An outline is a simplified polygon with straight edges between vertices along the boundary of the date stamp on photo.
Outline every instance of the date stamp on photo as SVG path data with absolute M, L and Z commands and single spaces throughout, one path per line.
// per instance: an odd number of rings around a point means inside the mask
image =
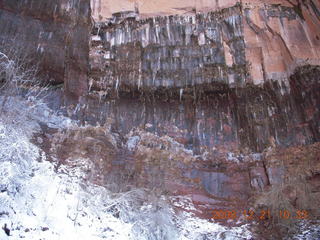
M 258 220 L 267 220 L 272 218 L 273 217 L 277 217 L 281 219 L 287 219 L 304 220 L 309 219 L 309 214 L 307 210 L 301 210 L 289 211 L 285 209 L 277 211 L 278 212 L 273 213 L 272 214 L 270 210 L 266 209 L 267 210 L 252 211 L 254 210 L 245 210 L 241 211 L 233 210 L 213 210 L 212 213 L 212 219 L 215 220 L 235 220 L 241 217 L 244 217 L 244 219 L 249 221 Z

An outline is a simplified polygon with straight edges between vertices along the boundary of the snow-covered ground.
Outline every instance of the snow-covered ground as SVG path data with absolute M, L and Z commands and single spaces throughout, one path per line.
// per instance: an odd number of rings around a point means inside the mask
M 18 97 L 12 97 L 6 104 L 0 116 L 0 224 L 2 228 L 6 225 L 10 233 L 10 237 L 0 228 L 0 239 L 44 239 L 48 240 L 59 239 L 65 240 L 82 239 L 86 240 L 97 239 L 119 240 L 124 239 L 166 239 L 170 240 L 179 239 L 250 239 L 250 232 L 244 227 L 228 228 L 196 218 L 190 213 L 184 213 L 176 214 L 166 198 L 153 195 L 150 191 L 139 189 L 124 193 L 113 193 L 104 187 L 82 182 L 82 169 L 70 169 L 68 174 L 56 173 L 52 162 L 46 161 L 47 157 L 45 153 L 30 141 L 33 135 L 41 130 L 39 123 L 45 124 L 52 128 L 65 128 L 76 127 L 77 123 L 67 118 L 56 114 L 40 101 L 33 99 L 28 100 Z M 83 159 L 74 159 L 82 162 L 90 167 L 90 161 Z

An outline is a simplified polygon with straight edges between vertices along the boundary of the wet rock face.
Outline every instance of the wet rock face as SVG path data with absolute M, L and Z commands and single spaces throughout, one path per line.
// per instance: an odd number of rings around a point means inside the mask
M 39 69 L 42 79 L 50 81 L 54 84 L 65 83 L 66 89 L 69 93 L 80 95 L 87 92 L 88 48 L 90 21 L 90 8 L 89 1 L 85 0 L 67 1 L 69 0 L 39 1 L 25 0 L 27 1 L 11 0 L 0 0 L 0 26 L 1 32 L 0 37 L 1 45 L 17 49 L 25 53 L 30 57 L 34 59 L 33 64 L 39 64 Z
M 138 89 L 150 89 L 162 87 L 169 88 L 175 87 L 180 88 L 217 82 L 241 86 L 245 79 L 245 47 L 242 29 L 242 20 L 240 5 L 221 12 L 186 16 L 176 16 L 156 17 L 138 21 L 134 17 L 118 20 L 119 16 L 115 15 L 112 20 L 97 26 L 96 32 L 101 38 L 102 45 L 92 49 L 91 58 L 95 58 L 99 52 L 103 53 L 101 62 L 105 65 L 92 66 L 93 73 L 92 75 L 102 88 L 112 87 L 117 89 L 125 86 Z M 229 56 L 225 56 L 226 46 L 230 51 Z
M 108 103 L 105 111 L 114 113 L 118 128 L 125 131 L 139 124 L 149 123 L 153 126 L 152 131 L 176 137 L 179 141 L 197 153 L 206 151 L 213 152 L 221 147 L 232 151 L 240 145 L 240 149 L 260 152 L 269 146 L 290 146 L 298 144 L 308 144 L 319 141 L 319 110 L 317 106 L 319 99 L 319 79 L 316 75 L 320 62 L 319 49 L 320 20 L 318 14 L 319 3 L 313 1 L 294 3 L 287 1 L 270 1 L 265 5 L 258 1 L 244 1 L 242 5 L 237 5 L 217 11 L 192 11 L 187 14 L 156 17 L 145 17 L 138 7 L 133 11 L 120 12 L 105 21 L 97 22 L 92 37 L 90 55 L 90 90 L 99 90 L 99 97 L 121 97 L 115 104 Z M 173 124 L 180 130 L 167 129 Z M 314 63 L 313 67 L 307 63 Z
M 249 83 L 261 85 L 270 80 L 287 81 L 297 66 L 308 64 L 320 64 L 320 27 L 320 20 L 318 16 L 318 4 L 311 1 L 296 5 L 287 1 L 269 1 L 264 5 L 256 1 L 245 1 L 244 3 L 220 10 L 216 8 L 209 12 L 192 10 L 182 15 L 157 16 L 156 11 L 153 17 L 147 17 L 143 18 L 138 7 L 133 11 L 120 12 L 113 15 L 105 21 L 97 21 L 92 38 L 90 56 L 90 83 L 91 89 L 104 89 L 131 92 L 137 89 L 141 91 L 153 91 L 161 89 L 175 89 L 175 93 L 186 93 L 190 87 L 218 89 L 214 84 L 225 84 L 231 87 L 241 87 Z
M 315 136 L 310 141 L 319 141 L 320 137 L 320 125 L 319 127 L 320 111 L 319 107 L 320 105 L 320 77 L 318 67 L 306 66 L 301 68 L 292 75 L 290 79 L 290 83 L 294 97 L 295 103 L 297 104 L 298 110 L 302 118 L 303 124 L 309 126 L 309 131 Z
M 238 89 L 227 88 L 223 91 L 212 93 L 204 91 L 198 94 L 199 99 L 188 99 L 184 92 L 181 97 L 181 101 L 175 99 L 168 93 L 162 97 L 148 96 L 125 97 L 120 95 L 120 99 L 115 100 L 101 99 L 100 104 L 96 103 L 99 99 L 87 99 L 82 108 L 76 114 L 76 118 L 93 123 L 99 122 L 103 125 L 107 116 L 114 119 L 113 127 L 125 135 L 134 127 L 145 126 L 148 131 L 162 136 L 166 135 L 171 137 L 196 153 L 208 152 L 217 155 L 222 152 L 249 151 L 260 152 L 271 146 L 282 146 L 305 145 L 320 141 L 319 134 L 319 92 L 320 84 L 318 75 L 320 71 L 319 67 L 311 66 L 306 66 L 297 69 L 290 79 L 290 85 L 276 82 L 266 83 L 262 88 L 253 85 Z
M 56 0 L 49 3 L 43 2 L 1 0 L 0 7 L 1 42 L 10 45 L 17 45 L 40 63 L 41 76 L 55 84 L 64 83 L 68 92 L 78 95 L 85 95 L 88 89 L 105 90 L 115 89 L 119 92 L 148 91 L 173 89 L 177 97 L 182 94 L 193 94 L 194 86 L 219 92 L 222 83 L 235 88 L 249 83 L 262 84 L 269 80 L 287 80 L 297 66 L 308 64 L 319 65 L 320 53 L 319 3 L 315 1 L 300 1 L 296 4 L 290 1 L 278 0 L 269 0 L 264 4 L 257 0 L 243 1 L 241 5 L 231 1 L 170 1 L 164 0 L 154 3 L 142 0 L 138 1 L 119 0 L 116 4 L 111 0 L 79 0 L 75 1 L 63 0 Z M 91 47 L 89 55 L 90 6 L 97 26 L 92 31 Z M 86 78 L 89 72 L 91 81 Z M 88 59 L 90 54 L 90 65 Z

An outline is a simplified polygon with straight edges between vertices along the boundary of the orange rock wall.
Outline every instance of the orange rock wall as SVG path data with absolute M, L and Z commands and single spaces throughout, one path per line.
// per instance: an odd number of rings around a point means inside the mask
M 290 16 L 292 11 L 283 6 L 275 7 L 256 5 L 244 9 L 245 18 L 244 25 L 244 34 L 246 46 L 246 55 L 247 61 L 251 64 L 250 73 L 252 81 L 257 84 L 261 83 L 267 79 L 287 79 L 298 65 L 313 64 L 320 65 L 320 17 L 310 5 L 306 6 L 302 6 L 303 19 L 299 16 Z M 293 6 L 286 4 L 291 7 Z
M 113 13 L 117 12 L 126 11 L 133 11 L 138 8 L 142 18 L 149 17 L 164 15 L 185 14 L 189 13 L 195 10 L 198 12 L 202 12 L 215 11 L 224 8 L 230 7 L 234 5 L 238 2 L 242 2 L 243 4 L 253 6 L 253 5 L 274 4 L 280 4 L 278 3 L 289 5 L 287 1 L 283 0 L 246 0 L 242 1 L 232 0 L 91 0 L 92 14 L 95 20 L 104 20 L 107 18 L 111 17 Z

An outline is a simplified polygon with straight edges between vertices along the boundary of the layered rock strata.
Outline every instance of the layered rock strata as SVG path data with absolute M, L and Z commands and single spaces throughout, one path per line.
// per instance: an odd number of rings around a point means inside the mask
M 143 15 L 137 3 L 135 10 L 116 13 L 103 21 L 97 21 L 93 32 L 90 55 L 90 83 L 91 89 L 113 90 L 129 92 L 140 91 L 159 91 L 172 89 L 177 93 L 193 93 L 196 88 L 212 89 L 213 91 L 220 90 L 223 85 L 231 87 L 243 87 L 248 84 L 260 85 L 269 81 L 285 81 L 288 85 L 288 79 L 293 73 L 296 67 L 308 64 L 318 65 L 320 61 L 320 30 L 319 7 L 317 2 L 311 1 L 296 4 L 290 1 L 268 1 L 266 5 L 258 1 L 246 1 L 230 7 L 230 0 L 228 7 L 221 10 L 213 9 L 217 11 L 206 11 L 195 8 L 181 15 L 157 16 Z M 107 9 L 102 7 L 100 13 Z M 94 9 L 94 17 L 98 13 Z
M 41 76 L 55 84 L 64 83 L 67 91 L 76 95 L 85 95 L 88 89 L 104 90 L 120 92 L 149 91 L 174 89 L 176 95 L 194 93 L 194 87 L 216 90 L 220 90 L 225 84 L 232 87 L 241 87 L 251 83 L 260 85 L 269 80 L 286 81 L 297 66 L 309 64 L 319 65 L 320 32 L 319 27 L 320 18 L 319 2 L 314 0 L 304 1 L 271 0 L 265 1 L 253 0 L 237 1 L 170 1 L 164 0 L 153 2 L 142 0 L 122 0 L 115 3 L 110 0 L 80 0 L 74 1 L 60 0 L 48 2 L 16 1 L 1 0 L 0 8 L 1 42 L 10 45 L 17 45 L 36 59 L 40 66 Z M 91 10 L 95 25 L 91 38 L 91 49 L 89 54 L 89 36 L 91 20 Z
M 129 88 L 138 89 L 176 88 L 182 88 L 215 82 L 230 84 L 234 83 L 240 87 L 244 82 L 246 70 L 245 53 L 245 47 L 242 30 L 242 20 L 240 5 L 220 13 L 199 14 L 191 16 L 174 16 L 158 17 L 137 21 L 133 19 L 119 20 L 115 16 L 115 23 L 109 22 L 98 27 L 97 32 L 102 39 L 102 49 L 98 49 L 99 53 L 103 52 L 104 65 L 91 65 L 96 72 L 95 76 L 101 76 L 101 87 L 112 87 L 119 89 L 125 86 Z M 231 57 L 235 62 L 226 65 L 224 46 L 229 46 Z
M 70 110 L 70 114 L 75 114 L 75 118 L 80 119 L 84 122 L 97 123 L 103 124 L 109 118 L 113 119 L 113 127 L 123 134 L 127 134 L 132 128 L 149 124 L 147 128 L 150 132 L 159 134 L 160 136 L 167 135 L 175 139 L 197 153 L 227 151 L 254 151 L 259 152 L 270 146 L 281 146 L 304 145 L 320 141 L 319 134 L 319 105 L 320 97 L 319 92 L 320 84 L 319 77 L 320 71 L 319 67 L 306 66 L 298 69 L 289 80 L 289 86 L 275 82 L 265 83 L 263 87 L 253 86 L 237 89 L 227 88 L 219 92 L 201 91 L 197 92 L 201 100 L 196 101 L 183 95 L 180 100 L 175 100 L 173 95 L 166 93 L 160 98 L 149 96 L 142 97 L 138 95 L 134 97 L 123 96 L 118 99 L 105 99 L 101 96 L 90 98 L 78 105 L 76 112 Z

